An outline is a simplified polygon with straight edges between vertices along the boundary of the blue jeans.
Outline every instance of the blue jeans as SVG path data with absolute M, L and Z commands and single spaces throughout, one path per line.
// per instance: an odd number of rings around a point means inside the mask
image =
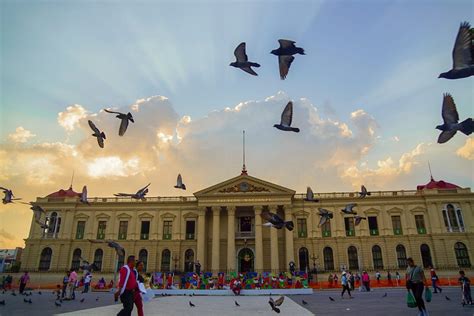
M 438 286 L 437 285 L 437 279 L 433 278 L 432 279 L 432 286 L 435 294 L 436 292 L 437 294 L 437 290 L 439 290 L 441 293 L 442 289 Z

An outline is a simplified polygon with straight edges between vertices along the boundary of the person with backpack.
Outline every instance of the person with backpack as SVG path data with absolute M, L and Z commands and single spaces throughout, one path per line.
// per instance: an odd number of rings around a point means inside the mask
M 347 290 L 347 292 L 350 298 L 352 298 L 350 291 L 349 279 L 346 272 L 344 271 L 343 270 L 341 277 L 341 282 L 342 288 L 341 297 L 342 299 L 344 294 Z

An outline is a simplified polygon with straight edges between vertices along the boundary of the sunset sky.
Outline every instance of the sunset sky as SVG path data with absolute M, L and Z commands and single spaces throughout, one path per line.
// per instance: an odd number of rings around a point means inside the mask
M 472 187 L 474 183 L 474 139 L 460 134 L 444 145 L 436 144 L 438 133 L 434 126 L 441 124 L 442 93 L 451 92 L 462 120 L 474 116 L 474 77 L 457 80 L 438 79 L 438 74 L 452 68 L 451 52 L 459 25 L 463 21 L 474 23 L 472 1 L 305 1 L 285 2 L 263 1 L 175 1 L 161 4 L 157 1 L 140 1 L 131 5 L 108 1 L 97 3 L 86 1 L 5 1 L 1 1 L 0 104 L 0 186 L 11 188 L 17 196 L 28 202 L 69 186 L 74 169 L 74 189 L 79 192 L 84 184 L 88 186 L 90 196 L 110 196 L 117 192 L 132 192 L 151 181 L 149 196 L 171 196 L 184 194 L 173 187 L 178 173 L 182 173 L 187 195 L 240 174 L 242 129 L 247 133 L 247 166 L 250 175 L 302 192 L 310 185 L 315 192 L 353 191 L 363 183 L 371 190 L 412 190 L 429 181 L 428 160 L 435 179 L 448 181 L 463 187 Z M 23 246 L 29 230 L 32 213 L 25 204 L 0 205 L 0 248 Z M 279 79 L 277 56 L 270 54 L 280 38 L 293 40 L 307 52 L 305 56 L 297 55 L 286 80 Z M 234 60 L 233 51 L 240 42 L 246 42 L 248 59 L 261 64 L 256 78 L 228 65 Z M 272 127 L 279 122 L 281 111 L 289 100 L 294 100 L 293 125 L 301 129 L 301 133 L 285 133 Z M 113 115 L 103 112 L 104 107 L 132 113 L 135 119 L 123 138 L 118 136 L 119 122 Z M 99 148 L 87 123 L 91 118 L 107 136 L 104 149 Z

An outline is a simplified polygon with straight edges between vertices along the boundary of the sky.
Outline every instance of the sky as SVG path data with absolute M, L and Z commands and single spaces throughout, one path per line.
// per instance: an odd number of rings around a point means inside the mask
M 438 79 L 438 74 L 451 69 L 451 50 L 461 21 L 473 22 L 474 2 L 457 0 L 435 1 L 203 1 L 4 1 L 0 3 L 1 14 L 0 55 L 0 186 L 11 188 L 17 196 L 29 201 L 69 186 L 74 169 L 74 189 L 79 192 L 84 184 L 88 186 L 90 196 L 110 196 L 117 192 L 132 192 L 151 181 L 150 196 L 176 196 L 184 193 L 173 188 L 177 173 L 181 173 L 188 188 L 186 195 L 238 175 L 241 168 L 241 133 L 245 128 L 247 137 L 247 166 L 250 175 L 302 192 L 310 185 L 315 192 L 355 191 L 363 183 L 371 190 L 412 190 L 429 181 L 428 161 L 435 177 L 466 187 L 474 187 L 474 139 L 460 134 L 442 146 L 436 143 L 443 93 L 448 92 L 453 95 L 461 119 L 474 116 L 474 77 L 457 80 Z M 0 205 L 0 248 L 22 246 L 31 222 L 31 211 L 23 204 Z M 269 53 L 277 47 L 279 38 L 294 40 L 307 54 L 296 56 L 286 80 L 279 80 L 277 57 Z M 235 46 L 246 41 L 248 60 L 261 64 L 257 78 L 231 66 Z M 299 134 L 282 132 L 271 127 L 280 120 L 281 111 L 290 99 L 294 102 L 293 125 L 302 129 Z M 133 113 L 135 120 L 123 138 L 118 136 L 119 121 L 112 115 L 103 112 L 104 107 Z M 91 118 L 107 136 L 105 149 L 99 148 L 86 123 Z

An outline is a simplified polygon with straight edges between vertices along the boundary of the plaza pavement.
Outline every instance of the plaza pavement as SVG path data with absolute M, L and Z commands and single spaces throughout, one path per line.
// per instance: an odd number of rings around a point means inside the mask
M 354 299 L 340 299 L 340 290 L 329 290 L 317 291 L 310 295 L 299 295 L 287 296 L 281 308 L 281 315 L 301 316 L 310 315 L 334 315 L 367 316 L 372 315 L 395 316 L 401 315 L 406 316 L 417 315 L 417 309 L 407 308 L 405 300 L 406 290 L 402 289 L 377 289 L 369 293 L 354 292 Z M 252 315 L 277 315 L 272 312 L 268 303 L 268 296 L 213 297 L 197 296 L 190 297 L 178 296 L 160 296 L 145 304 L 145 315 L 235 315 L 239 314 Z M 24 296 L 13 296 L 9 293 L 0 294 L 0 301 L 5 300 L 6 306 L 0 305 L 0 316 L 13 316 L 17 315 L 36 316 L 65 314 L 69 316 L 80 315 L 115 315 L 121 308 L 121 304 L 113 302 L 113 296 L 109 293 L 96 293 L 78 294 L 75 301 L 64 301 L 61 307 L 54 306 L 55 296 L 50 291 L 42 291 L 42 295 L 38 295 L 37 291 L 26 299 L 32 299 L 33 304 L 23 303 Z M 439 316 L 443 315 L 454 316 L 474 315 L 474 307 L 461 307 L 460 302 L 460 289 L 456 287 L 445 287 L 442 294 L 433 294 L 433 299 L 427 306 L 431 316 Z M 197 307 L 189 307 L 189 301 L 193 302 Z M 240 307 L 235 306 L 234 300 L 239 301 Z M 305 300 L 308 304 L 303 307 L 302 300 Z M 329 296 L 334 298 L 335 302 L 329 301 Z M 132 316 L 137 315 L 135 307 Z M 80 302 L 81 298 L 85 298 L 84 303 Z M 450 301 L 446 300 L 445 296 L 450 297 Z M 388 293 L 386 297 L 382 297 L 384 293 Z

